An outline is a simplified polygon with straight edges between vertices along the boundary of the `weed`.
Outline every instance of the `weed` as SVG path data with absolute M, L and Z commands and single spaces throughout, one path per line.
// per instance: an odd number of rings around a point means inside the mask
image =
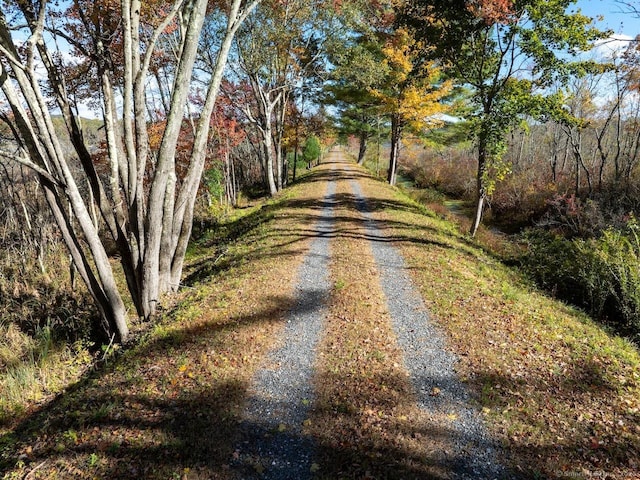
M 62 245 L 53 242 L 36 254 L 20 254 L 18 250 L 7 249 L 1 250 L 0 261 L 0 381 L 0 421 L 4 423 L 14 421 L 34 403 L 59 392 L 84 371 L 93 360 L 90 350 L 91 320 L 96 312 L 83 285 L 71 290 L 68 263 L 68 255 Z
M 515 302 L 519 300 L 520 294 L 520 289 L 515 287 L 512 283 L 508 282 L 502 282 L 501 289 L 504 300 L 510 302 Z
M 91 453 L 88 458 L 87 461 L 87 465 L 89 468 L 93 468 L 97 467 L 100 461 L 100 456 L 95 453 Z
M 632 338 L 640 339 L 640 242 L 638 234 L 640 228 L 633 218 L 623 230 L 611 229 L 605 230 L 600 238 L 588 240 L 577 239 L 569 240 L 539 232 L 526 235 L 529 249 L 522 262 L 525 268 L 542 287 L 551 291 L 560 298 L 587 309 L 595 316 L 602 319 L 620 333 L 625 334 Z
M 376 349 L 371 352 L 370 357 L 371 358 L 379 362 L 384 362 L 386 359 L 386 354 L 383 352 L 379 350 Z
M 63 437 L 68 443 L 72 444 L 76 444 L 78 441 L 78 432 L 72 429 L 69 429 L 63 433 Z
M 93 422 L 98 422 L 103 419 L 107 418 L 112 410 L 115 406 L 113 403 L 106 402 L 99 405 L 99 407 L 94 410 L 92 414 L 91 418 Z

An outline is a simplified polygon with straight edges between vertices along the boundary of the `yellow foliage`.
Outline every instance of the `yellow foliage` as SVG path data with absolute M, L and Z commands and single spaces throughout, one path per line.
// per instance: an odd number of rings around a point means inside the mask
M 450 106 L 441 101 L 451 92 L 453 85 L 451 81 L 441 81 L 442 73 L 440 68 L 433 62 L 418 64 L 418 54 L 423 53 L 426 47 L 416 42 L 406 30 L 399 28 L 387 42 L 382 50 L 385 56 L 383 65 L 389 72 L 384 86 L 380 88 L 371 90 L 372 95 L 380 101 L 383 112 L 389 115 L 398 115 L 402 123 L 417 129 L 440 126 L 443 122 L 436 116 L 451 110 Z
M 392 78 L 390 80 L 400 83 L 406 81 L 409 75 L 413 70 L 413 60 L 411 50 L 415 43 L 406 30 L 402 29 L 398 29 L 382 50 L 385 56 L 385 62 L 390 68 Z

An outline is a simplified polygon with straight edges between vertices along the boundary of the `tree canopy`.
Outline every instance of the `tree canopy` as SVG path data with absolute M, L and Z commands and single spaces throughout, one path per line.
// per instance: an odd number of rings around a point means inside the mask
M 0 149 L 0 158 L 17 162 L 33 172 L 75 266 L 102 312 L 96 330 L 119 341 L 128 338 L 127 296 L 139 318 L 151 319 L 166 296 L 179 288 L 196 206 L 202 196 L 236 206 L 241 189 L 260 189 L 273 197 L 294 179 L 298 153 L 306 159 L 336 133 L 353 137 L 359 144 L 357 163 L 365 163 L 368 141 L 375 136 L 379 147 L 389 144 L 388 181 L 395 184 L 406 133 L 425 143 L 454 136 L 439 132 L 445 113 L 468 126 L 475 141 L 477 206 L 471 233 L 477 230 L 486 202 L 511 169 L 506 137 L 524 122 L 556 120 L 573 143 L 576 162 L 583 171 L 591 172 L 577 146 L 580 120 L 570 108 L 570 80 L 603 73 L 607 68 L 582 56 L 608 32 L 598 32 L 589 18 L 572 9 L 573 0 L 440 0 L 304 2 L 300 0 L 158 1 L 36 2 L 5 0 L 0 15 L 0 117 L 8 140 Z M 92 107 L 103 123 L 101 140 L 88 140 L 79 110 Z M 626 76 L 619 76 L 619 86 L 637 90 L 636 53 L 630 49 L 625 56 Z M 604 142 L 614 120 L 610 120 L 599 132 L 598 150 L 603 165 L 610 149 Z M 109 254 L 114 244 L 127 288 L 119 287 Z M 621 146 L 614 162 L 620 179 L 632 161 L 623 159 Z M 54 118 L 61 117 L 68 144 L 63 144 Z M 467 93 L 453 101 L 452 94 L 461 91 Z M 610 109 L 622 118 L 621 106 Z M 327 116 L 336 120 L 329 130 Z
M 604 34 L 592 26 L 592 19 L 568 9 L 576 0 L 529 1 L 491 0 L 469 1 L 432 1 L 410 0 L 401 16 L 401 21 L 413 28 L 417 38 L 432 47 L 424 59 L 438 59 L 454 78 L 472 90 L 472 109 L 467 111 L 467 117 L 473 122 L 478 151 L 477 194 L 478 199 L 475 218 L 471 230 L 473 236 L 477 230 L 487 197 L 494 188 L 495 182 L 507 173 L 510 165 L 501 162 L 505 149 L 505 135 L 525 116 L 540 118 L 559 113 L 562 109 L 562 97 L 549 89 L 556 82 L 564 83 L 572 76 L 579 76 L 600 67 L 591 61 L 583 61 L 577 54 L 588 51 Z

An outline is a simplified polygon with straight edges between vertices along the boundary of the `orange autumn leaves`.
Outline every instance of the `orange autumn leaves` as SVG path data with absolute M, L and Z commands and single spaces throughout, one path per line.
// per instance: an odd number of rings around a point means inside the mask
M 476 16 L 481 19 L 488 25 L 493 25 L 497 23 L 504 24 L 510 23 L 515 12 L 514 9 L 514 0 L 472 0 L 467 3 L 467 9 Z

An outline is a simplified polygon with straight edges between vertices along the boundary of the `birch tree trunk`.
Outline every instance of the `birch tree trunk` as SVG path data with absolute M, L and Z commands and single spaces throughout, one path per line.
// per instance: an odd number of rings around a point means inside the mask
M 107 37 L 83 12 L 79 15 L 88 41 L 76 46 L 97 65 L 97 80 L 103 113 L 109 171 L 107 188 L 98 174 L 67 92 L 65 77 L 43 37 L 50 2 L 41 2 L 36 10 L 27 2 L 14 2 L 14 7 L 22 13 L 31 34 L 19 54 L 5 14 L 0 10 L 0 87 L 13 114 L 17 149 L 11 157 L 35 171 L 54 217 L 80 275 L 96 302 L 102 318 L 98 329 L 118 341 L 126 341 L 128 334 L 128 315 L 95 220 L 91 214 L 96 203 L 108 234 L 116 243 L 131 298 L 139 316 L 147 319 L 153 316 L 163 295 L 178 288 L 193 217 L 193 210 L 204 165 L 211 116 L 234 34 L 260 0 L 233 0 L 227 4 L 227 26 L 207 88 L 206 102 L 197 121 L 187 174 L 178 182 L 175 161 L 178 139 L 185 120 L 186 106 L 193 78 L 195 61 L 208 4 L 208 0 L 175 0 L 162 17 L 151 22 L 141 20 L 141 0 L 120 0 L 121 21 L 109 40 L 121 37 L 121 65 L 114 65 L 104 42 Z M 158 151 L 151 153 L 148 128 L 153 119 L 149 117 L 147 82 L 152 76 L 150 66 L 159 40 L 175 20 L 179 25 L 176 67 L 170 94 L 170 106 Z M 36 74 L 36 52 L 46 70 L 46 88 L 52 91 L 82 169 L 81 175 L 73 172 L 59 143 L 42 85 L 42 73 Z M 78 185 L 88 184 L 90 193 L 84 198 Z M 121 111 L 116 106 L 116 91 L 122 95 Z M 70 42 L 74 37 L 56 31 Z M 77 233 L 72 226 L 71 214 L 78 229 Z M 68 202 L 71 212 L 63 208 Z
M 245 108 L 245 113 L 250 122 L 257 128 L 260 134 L 262 142 L 261 150 L 263 154 L 264 162 L 264 167 L 265 183 L 270 195 L 274 196 L 279 190 L 276 176 L 280 173 L 275 171 L 278 166 L 278 160 L 276 154 L 276 149 L 277 145 L 274 145 L 274 127 L 272 119 L 275 110 L 283 95 L 282 91 L 272 90 L 265 86 L 260 80 L 258 72 L 251 72 L 249 67 L 245 66 L 252 88 L 252 93 L 256 103 L 256 112 L 254 113 L 250 107 Z
M 177 289 L 182 273 L 185 255 L 192 229 L 193 213 L 199 184 L 204 168 L 206 157 L 206 146 L 209 136 L 211 120 L 224 72 L 235 34 L 246 17 L 259 1 L 254 1 L 245 11 L 240 11 L 241 1 L 235 0 L 230 10 L 225 34 L 208 87 L 205 102 L 197 126 L 191 158 L 190 166 L 177 196 L 176 209 L 173 220 L 173 237 L 175 241 L 170 252 L 172 260 L 170 271 L 170 286 L 173 290 Z
M 478 166 L 476 179 L 477 187 L 477 199 L 476 208 L 470 231 L 470 235 L 473 237 L 475 236 L 482 220 L 485 204 L 487 198 L 486 179 L 486 175 L 488 156 L 488 147 L 487 134 L 484 132 L 480 132 L 478 139 Z
M 0 44 L 3 48 L 3 55 L 12 67 L 14 84 L 9 78 L 9 74 L 0 61 L 0 87 L 14 116 L 19 144 L 23 145 L 14 158 L 35 170 L 45 193 L 45 197 L 80 274 L 86 284 L 102 315 L 103 322 L 101 326 L 104 334 L 112 335 L 121 341 L 127 340 L 128 332 L 124 303 L 117 288 L 109 260 L 96 228 L 60 145 L 56 134 L 48 107 L 40 87 L 33 60 L 35 48 L 42 40 L 44 19 L 26 16 L 31 28 L 31 36 L 27 43 L 27 61 L 24 65 L 12 40 L 4 14 L 0 11 Z M 79 236 L 73 229 L 71 219 L 64 206 L 68 202 L 84 239 L 84 244 L 79 240 Z M 37 132 L 48 132 L 47 136 Z M 25 102 L 29 112 L 24 107 Z
M 275 165 L 275 156 L 272 133 L 272 127 L 270 122 L 267 122 L 263 131 L 263 146 L 266 162 L 266 169 L 267 181 L 270 195 L 273 196 L 278 192 L 278 188 L 275 179 L 274 169 Z

